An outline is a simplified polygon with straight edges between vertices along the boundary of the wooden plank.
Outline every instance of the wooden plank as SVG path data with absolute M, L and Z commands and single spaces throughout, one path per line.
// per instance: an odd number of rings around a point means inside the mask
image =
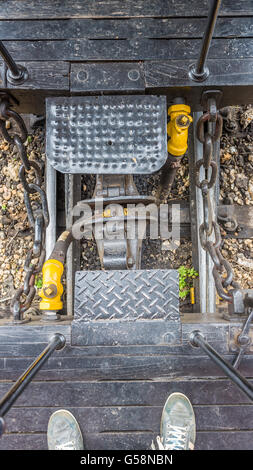
M 188 76 L 189 68 L 193 61 L 187 60 L 156 61 L 144 62 L 144 68 L 145 80 L 147 89 L 150 93 L 154 91 L 168 94 L 170 100 L 179 95 L 184 97 L 189 105 L 191 105 L 193 111 L 201 110 L 201 96 L 203 89 L 203 83 L 193 82 Z M 252 71 L 253 63 L 252 59 L 234 59 L 231 55 L 230 58 L 225 58 L 221 60 L 208 59 L 207 63 L 210 73 L 208 78 L 204 83 L 204 88 L 218 87 L 223 93 L 221 107 L 245 103 L 252 103 L 251 93 L 252 81 Z
M 69 358 L 57 358 L 56 352 L 37 374 L 38 380 L 74 380 L 82 377 L 86 380 L 113 380 L 144 379 L 149 380 L 162 377 L 171 378 L 169 379 L 186 377 L 190 378 L 215 376 L 220 377 L 225 377 L 222 372 L 207 356 L 188 357 L 187 361 L 185 356 L 149 357 L 137 357 L 86 358 L 81 357 Z M 34 358 L 6 358 L 5 363 L 5 368 L 0 370 L 0 379 L 17 379 L 21 371 L 26 370 Z M 248 377 L 252 376 L 252 358 L 244 357 L 240 369 L 241 374 Z M 223 357 L 232 363 L 234 355 Z
M 199 349 L 191 346 L 189 339 L 192 331 L 197 329 L 206 337 L 208 342 L 221 354 L 226 354 L 230 352 L 234 353 L 232 341 L 227 340 L 233 337 L 234 328 L 239 331 L 241 327 L 241 323 L 214 322 L 200 321 L 196 323 L 196 315 L 193 321 L 185 321 L 182 325 L 182 337 L 177 343 L 172 345 L 148 346 L 142 346 L 102 347 L 95 346 L 89 347 L 71 347 L 70 342 L 71 324 L 56 323 L 53 325 L 49 325 L 41 323 L 35 326 L 31 324 L 20 326 L 0 326 L 0 357 L 5 358 L 32 358 L 39 354 L 45 347 L 51 336 L 56 332 L 62 333 L 66 338 L 66 346 L 61 350 L 54 353 L 55 358 L 64 358 L 70 360 L 79 357 L 82 361 L 87 357 L 93 358 L 98 357 L 108 357 L 121 358 L 124 356 L 129 358 L 133 357 L 138 358 L 149 357 L 159 360 L 159 356 L 166 356 L 172 358 L 176 356 L 198 356 L 202 355 Z M 183 319 L 186 320 L 189 315 L 184 315 Z M 251 350 L 246 353 L 250 354 Z
M 213 322 L 203 321 L 202 315 L 197 315 L 193 318 L 187 314 L 183 316 L 182 329 L 182 344 L 180 340 L 171 346 L 165 344 L 154 348 L 149 346 L 140 347 L 136 346 L 112 347 L 70 347 L 71 323 L 64 324 L 64 319 L 60 322 L 56 322 L 52 325 L 47 323 L 40 322 L 33 326 L 33 322 L 22 325 L 0 325 L 0 345 L 1 351 L 0 356 L 6 357 L 10 351 L 10 345 L 18 349 L 16 354 L 18 357 L 22 356 L 21 351 L 25 351 L 26 356 L 29 349 L 33 345 L 44 347 L 52 335 L 56 332 L 62 333 L 66 338 L 67 344 L 65 348 L 57 352 L 57 356 L 72 357 L 77 355 L 86 356 L 101 356 L 124 355 L 133 356 L 168 354 L 180 353 L 181 355 L 190 353 L 194 354 L 198 349 L 191 346 L 189 342 L 189 338 L 191 331 L 198 329 L 203 333 L 212 346 L 222 353 L 228 352 L 228 345 L 229 329 L 233 327 L 241 327 L 239 322 L 229 323 L 216 320 L 212 318 Z
M 150 430 L 154 429 L 158 434 L 161 415 L 162 407 L 131 406 L 129 407 L 96 407 L 68 407 L 68 411 L 72 413 L 80 424 L 81 429 L 83 433 L 93 433 L 129 431 L 137 431 Z M 8 433 L 21 433 L 32 432 L 41 433 L 45 432 L 50 416 L 57 408 L 47 407 L 43 408 L 39 407 L 23 408 L 13 407 L 8 413 L 5 420 Z
M 23 65 L 27 68 L 28 74 L 28 78 L 22 85 L 22 89 L 53 90 L 69 90 L 69 73 L 70 65 L 66 62 L 61 62 L 57 61 L 52 62 L 48 61 L 40 62 L 34 62 L 24 63 L 19 61 L 19 65 Z M 11 84 L 7 84 L 9 89 L 16 88 L 16 86 L 12 86 Z M 50 59 L 50 55 L 48 58 Z
M 84 435 L 85 448 L 91 450 L 122 450 L 126 449 L 130 450 L 135 449 L 137 450 L 142 449 L 148 449 L 150 446 L 154 436 L 153 433 L 138 432 L 134 433 L 135 432 L 128 433 L 122 432 L 124 433 L 106 433 L 105 435 L 89 434 Z M 5 434 L 1 437 L 0 446 L 0 450 L 47 450 L 47 438 L 46 433 L 42 434 L 32 434 Z
M 135 38 L 124 40 L 102 40 L 74 39 L 59 41 L 20 41 L 16 42 L 10 41 L 4 41 L 5 45 L 15 60 L 22 61 L 42 61 L 46 60 L 71 61 L 101 61 L 116 60 L 127 61 L 132 60 L 136 61 L 145 60 L 195 59 L 198 57 L 201 44 L 201 39 L 157 39 Z M 213 39 L 210 48 L 209 55 L 209 59 L 231 59 L 253 58 L 253 38 L 233 38 L 231 39 Z
M 70 343 L 71 325 L 60 322 L 53 325 L 40 323 L 35 325 L 32 323 L 18 326 L 10 325 L 0 325 L 0 357 L 28 357 L 32 358 L 40 353 L 46 345 L 52 335 L 56 332 L 63 334 L 66 338 L 66 344 L 65 348 L 54 353 L 59 357 L 74 358 L 78 356 L 83 358 L 88 357 L 102 356 L 107 357 L 131 356 L 140 357 L 145 356 L 174 355 L 200 356 L 199 349 L 191 346 L 189 340 L 190 333 L 197 328 L 217 351 L 223 354 L 229 352 L 228 338 L 230 337 L 229 330 L 232 328 L 239 328 L 241 323 L 213 322 L 196 322 L 197 318 L 201 319 L 197 316 L 191 321 L 186 321 L 188 316 L 184 314 L 182 326 L 182 341 L 172 345 L 163 345 L 155 347 L 149 346 L 97 347 L 71 347 Z
M 218 368 L 213 366 L 203 357 L 197 357 L 195 363 L 195 367 L 193 367 L 193 361 L 189 361 L 188 366 L 190 370 L 189 373 L 185 366 L 180 368 L 176 367 L 174 372 L 174 363 L 169 363 L 170 371 L 165 366 L 158 363 L 150 365 L 150 361 L 147 361 L 141 365 L 135 363 L 125 365 L 123 360 L 121 366 L 111 368 L 111 374 L 108 368 L 104 369 L 105 365 L 108 365 L 108 361 L 97 364 L 93 362 L 89 364 L 87 368 L 74 368 L 74 363 L 72 367 L 61 369 L 60 366 L 65 361 L 59 361 L 58 368 L 47 370 L 41 369 L 37 376 L 38 380 L 47 382 L 54 381 L 75 381 L 84 379 L 88 381 L 99 380 L 156 380 L 162 378 L 169 380 L 176 378 L 182 380 L 184 377 L 191 380 L 201 376 L 202 373 L 205 378 L 211 377 L 224 378 L 224 377 Z M 20 375 L 20 370 L 25 370 L 28 365 L 28 361 L 24 362 L 20 361 L 19 365 L 21 369 L 19 370 L 15 367 L 12 369 L 8 368 L 0 369 L 0 380 L 7 380 L 16 381 Z M 252 373 L 252 361 L 244 358 L 242 366 L 240 366 L 240 373 L 244 376 L 249 377 Z M 231 362 L 236 356 L 226 356 L 225 359 Z M 197 368 L 197 362 L 203 362 L 203 368 Z M 186 365 L 187 361 L 185 356 L 182 359 Z
M 164 18 L 114 19 L 79 19 L 47 20 L 6 20 L 0 21 L 0 40 L 58 40 L 84 38 L 91 39 L 124 39 L 137 37 L 156 38 L 202 38 L 206 23 L 206 18 L 200 18 Z M 214 32 L 214 37 L 218 38 L 225 37 L 253 37 L 253 24 L 252 17 L 218 18 Z
M 208 65 L 210 72 L 209 78 L 204 83 L 199 83 L 191 81 L 188 76 L 188 68 L 194 62 L 190 60 L 153 61 L 144 63 L 145 89 L 145 93 L 151 93 L 167 95 L 169 102 L 181 95 L 191 107 L 193 111 L 201 110 L 201 96 L 204 89 L 209 88 L 218 87 L 223 93 L 221 103 L 221 107 L 234 105 L 253 104 L 253 90 L 252 75 L 253 59 L 216 60 L 210 59 Z M 50 88 L 41 89 L 40 84 L 39 73 L 34 85 L 28 86 L 24 83 L 15 87 L 10 86 L 12 93 L 20 102 L 19 106 L 14 107 L 19 113 L 40 115 L 45 113 L 45 100 L 47 97 L 60 95 L 70 95 L 64 83 L 67 78 L 62 78 L 64 88 L 62 90 L 54 84 L 52 76 L 52 83 L 47 83 Z M 8 85 L 1 80 L 4 75 L 0 64 L 0 88 L 8 88 Z M 30 72 L 32 68 L 29 62 L 25 62 Z M 38 63 L 39 67 L 43 67 L 43 61 Z M 114 94 L 116 90 L 106 92 Z M 81 90 L 83 94 L 90 93 Z
M 0 380 L 16 380 L 22 371 L 26 369 L 34 359 L 43 349 L 53 333 L 59 332 L 65 335 L 67 340 L 67 346 L 61 351 L 56 351 L 38 374 L 38 380 L 78 380 L 83 378 L 87 380 L 98 379 L 151 379 L 155 377 L 193 377 L 224 376 L 215 364 L 197 348 L 193 348 L 189 343 L 189 334 L 197 327 L 204 335 L 213 347 L 232 363 L 235 354 L 227 355 L 228 347 L 229 330 L 235 325 L 211 323 L 207 324 L 185 323 L 183 327 L 182 345 L 154 348 L 148 347 L 140 348 L 136 347 L 110 348 L 70 348 L 70 325 L 38 326 L 29 326 L 11 327 L 5 326 L 0 328 L 0 338 L 2 342 L 0 349 L 1 360 L 0 365 Z M 252 376 L 252 356 L 248 355 L 243 358 L 240 372 L 248 377 Z
M 46 346 L 46 343 L 23 343 L 17 340 L 17 344 L 11 343 L 11 344 L 7 346 L 6 344 L 0 344 L 0 356 L 1 358 L 12 357 L 25 357 L 34 358 L 38 356 L 43 350 Z
M 170 101 L 181 94 L 191 107 L 193 112 L 201 109 L 201 95 L 204 88 L 217 87 L 223 92 L 221 106 L 240 105 L 253 103 L 252 82 L 253 59 L 226 59 L 220 60 L 208 59 L 208 65 L 210 72 L 209 78 L 203 83 L 194 82 L 189 79 L 188 70 L 193 61 L 185 59 L 185 60 L 152 61 L 144 63 L 145 91 L 155 93 L 168 95 Z M 15 87 L 5 83 L 2 65 L 0 63 L 0 88 L 9 88 L 20 102 L 17 111 L 22 113 L 45 114 L 45 98 L 49 96 L 55 96 L 64 92 L 65 96 L 69 94 L 69 80 L 68 73 L 69 65 L 63 62 L 52 64 L 47 69 L 49 51 L 45 50 L 46 62 L 22 62 L 27 66 L 31 78 L 26 82 Z M 88 93 L 84 88 L 91 88 L 85 85 L 85 80 L 77 85 L 73 83 L 73 73 L 71 77 L 73 89 Z M 91 64 L 73 64 L 78 67 L 87 67 L 91 70 L 99 70 L 99 63 Z M 113 78 L 109 82 L 109 88 L 120 86 L 120 82 L 115 81 L 116 85 L 111 85 Z M 135 91 L 143 93 L 143 83 L 140 88 L 136 87 Z M 93 90 L 98 86 L 94 81 Z M 142 71 L 142 63 L 137 65 Z M 105 67 L 110 70 L 109 62 Z M 114 93 L 119 90 L 105 91 Z M 100 85 L 105 89 L 105 82 Z M 104 64 L 98 74 L 102 73 Z M 38 53 L 36 60 L 40 57 Z M 55 51 L 55 58 L 58 52 Z
M 228 430 L 233 431 L 242 429 L 245 431 L 249 430 L 253 431 L 253 415 L 252 417 L 253 409 L 252 405 L 246 406 L 248 405 L 235 405 L 231 406 L 228 404 L 224 406 L 217 405 L 213 406 L 207 405 L 194 407 L 195 414 L 196 420 L 196 426 L 198 431 L 212 431 L 216 430 L 223 431 Z
M 253 450 L 253 431 L 243 431 L 217 432 L 201 432 L 197 434 L 196 441 L 195 449 L 214 450 Z
M 153 431 L 159 434 L 161 416 L 163 405 L 159 406 L 139 406 L 95 407 L 68 407 L 68 409 L 75 417 L 79 423 L 83 433 L 93 433 L 129 431 Z M 229 431 L 243 429 L 244 431 L 248 430 L 252 430 L 253 414 L 253 405 L 207 405 L 197 406 L 195 404 L 194 409 L 196 420 L 196 425 L 197 431 Z M 9 433 L 43 433 L 47 428 L 48 421 L 52 413 L 58 409 L 50 406 L 44 407 L 24 407 L 20 408 L 15 406 L 8 412 L 5 419 L 6 423 L 6 431 Z
M 0 444 L 0 450 L 17 450 L 15 451 L 24 450 L 48 450 L 47 443 L 47 437 L 46 433 L 42 434 L 12 434 L 8 435 L 7 433 L 1 437 Z
M 188 75 L 189 67 L 192 61 L 188 60 L 180 61 L 155 61 L 145 62 L 144 68 L 146 84 L 147 88 L 178 87 L 182 84 L 192 87 L 197 87 L 202 85 L 198 82 L 193 82 Z M 210 57 L 208 60 L 208 66 L 210 74 L 205 82 L 205 86 L 208 87 L 216 83 L 216 86 L 236 86 L 239 84 L 249 85 L 252 81 L 250 75 L 252 68 L 253 61 L 251 59 L 239 60 L 241 59 L 235 60 L 233 58 L 215 61 Z M 238 82 L 237 77 L 238 71 L 242 72 L 240 76 L 240 81 Z
M 156 437 L 156 433 L 134 433 L 130 434 L 126 433 L 119 434 L 121 433 L 114 434 L 110 433 L 100 435 L 92 434 L 86 434 L 86 442 L 87 448 L 96 450 L 125 449 L 132 449 L 145 450 L 150 448 L 152 440 Z M 195 450 L 253 450 L 253 431 L 239 431 L 237 432 L 198 432 L 195 446 Z
M 135 381 L 120 381 L 118 382 L 106 381 L 101 382 L 65 381 L 64 384 L 60 381 L 47 383 L 34 381 L 29 384 L 25 392 L 16 401 L 15 406 L 20 407 L 75 407 L 79 408 L 92 407 L 152 406 L 163 406 L 168 396 L 168 393 L 179 392 L 186 394 L 194 405 L 242 405 L 251 404 L 250 399 L 233 384 L 229 380 L 213 378 L 188 380 L 183 379 L 178 378 L 166 380 L 148 381 L 139 380 Z M 0 382 L 0 396 L 7 392 L 12 384 L 9 382 Z
M 71 18 L 134 17 L 142 17 L 146 16 L 157 17 L 170 17 L 179 16 L 183 17 L 206 16 L 208 11 L 208 0 L 201 2 L 197 0 L 179 0 L 176 2 L 164 2 L 164 0 L 127 0 L 123 2 L 120 0 L 108 0 L 100 1 L 86 0 L 85 2 L 78 0 L 73 3 L 69 0 L 62 1 L 57 0 L 52 4 L 51 0 L 42 0 L 30 1 L 28 5 L 27 0 L 9 0 L 0 11 L 0 19 L 32 19 L 43 18 L 47 19 L 56 18 Z M 242 0 L 238 3 L 231 0 L 223 0 L 220 12 L 220 16 L 247 16 L 253 14 L 253 6 L 251 0 Z
M 58 358 L 63 357 L 73 358 L 80 356 L 84 358 L 87 357 L 101 356 L 108 357 L 113 356 L 138 356 L 136 357 L 151 356 L 156 357 L 160 356 L 177 355 L 177 354 L 189 356 L 199 356 L 200 352 L 197 348 L 193 348 L 189 343 L 187 336 L 183 341 L 181 345 L 163 346 L 151 347 L 153 346 L 144 346 L 140 347 L 136 346 L 122 347 L 90 347 L 86 348 L 80 347 L 72 347 L 68 345 L 62 350 L 56 352 Z M 16 344 L 12 343 L 10 345 L 4 344 L 0 344 L 0 358 L 10 357 L 15 358 L 26 357 L 31 359 L 40 354 L 47 344 L 43 342 L 33 343 L 23 343 L 18 340 Z M 212 341 L 212 346 L 222 354 L 227 353 L 227 343 L 222 343 L 218 337 Z
M 116 91 L 120 92 L 139 91 L 145 91 L 145 85 L 143 71 L 140 64 L 135 63 L 109 62 L 111 63 L 87 64 L 71 64 L 70 89 L 71 92 L 76 92 L 80 91 L 85 92 L 90 92 L 90 91 L 99 93 L 105 91 Z
M 55 94 L 65 91 L 65 94 L 69 89 L 69 73 L 70 65 L 66 62 L 57 62 L 59 61 L 51 62 L 46 61 L 44 62 L 18 62 L 27 68 L 29 76 L 27 80 L 21 86 L 14 86 L 7 82 L 5 77 L 6 69 L 3 64 L 3 62 L 0 62 L 0 87 L 12 90 L 16 89 L 29 90 L 28 101 L 32 102 L 37 90 L 41 95 L 38 101 L 44 101 L 43 91 L 49 92 L 49 90 Z M 25 108 L 24 98 L 22 98 L 22 107 Z

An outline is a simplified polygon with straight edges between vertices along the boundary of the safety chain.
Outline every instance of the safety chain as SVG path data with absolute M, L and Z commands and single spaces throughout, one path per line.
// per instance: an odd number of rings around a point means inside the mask
M 222 240 L 219 226 L 215 219 L 210 194 L 210 189 L 215 186 L 218 171 L 218 167 L 214 157 L 214 146 L 216 141 L 221 137 L 223 120 L 221 115 L 217 111 L 216 102 L 214 98 L 208 100 L 208 110 L 199 118 L 196 130 L 198 139 L 203 145 L 203 158 L 196 162 L 196 186 L 201 189 L 202 195 L 204 220 L 199 229 L 200 242 L 203 249 L 208 252 L 214 264 L 212 273 L 214 278 L 216 289 L 219 296 L 224 300 L 230 303 L 232 302 L 232 296 L 228 290 L 229 287 L 240 288 L 239 284 L 233 280 L 233 271 L 231 266 L 228 261 L 224 258 L 220 250 Z M 205 172 L 205 177 L 201 182 L 199 175 L 202 166 Z
M 21 322 L 25 321 L 23 317 L 25 311 L 30 307 L 36 293 L 35 280 L 36 274 L 40 273 L 46 256 L 45 247 L 45 236 L 46 228 L 49 223 L 49 217 L 46 194 L 42 187 L 42 170 L 39 164 L 33 160 L 29 160 L 24 143 L 26 142 L 28 135 L 28 131 L 22 118 L 18 113 L 11 109 L 10 97 L 5 93 L 0 96 L 0 131 L 4 139 L 9 143 L 15 145 L 17 149 L 22 162 L 19 172 L 19 176 L 24 190 L 24 200 L 30 225 L 34 228 L 34 233 L 33 248 L 28 251 L 24 266 L 25 276 L 24 285 L 17 290 L 12 299 L 10 308 L 13 315 L 14 322 Z M 6 127 L 6 120 L 13 120 L 18 128 L 18 133 L 10 135 Z M 35 183 L 28 183 L 27 178 L 27 173 L 31 171 L 35 172 Z M 31 195 L 38 194 L 40 199 L 32 200 Z

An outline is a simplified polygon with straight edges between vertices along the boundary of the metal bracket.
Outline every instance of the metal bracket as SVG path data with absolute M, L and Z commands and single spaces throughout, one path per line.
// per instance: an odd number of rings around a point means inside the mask
M 236 289 L 232 289 L 228 292 L 230 293 L 232 298 L 232 302 L 228 304 L 228 313 L 224 313 L 223 315 L 226 320 L 233 321 L 239 320 L 239 321 L 247 315 L 247 309 L 249 306 L 246 302 L 250 302 L 253 296 L 253 289 L 244 289 L 234 288 Z
M 216 104 L 216 108 L 219 109 L 219 106 L 221 102 L 222 96 L 223 94 L 221 90 L 207 90 L 203 92 L 201 98 L 201 105 L 205 111 L 209 109 L 209 104 L 210 100 L 215 100 Z

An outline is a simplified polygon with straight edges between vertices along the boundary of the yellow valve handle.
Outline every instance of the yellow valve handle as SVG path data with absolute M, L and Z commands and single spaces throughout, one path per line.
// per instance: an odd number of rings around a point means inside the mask
M 61 298 L 63 291 L 63 286 L 61 282 L 61 278 L 64 270 L 63 264 L 59 261 L 55 259 L 49 259 L 44 263 L 42 271 L 43 277 L 43 282 L 42 289 L 38 292 L 41 298 L 40 305 L 40 310 L 46 310 L 53 311 L 51 310 L 57 311 L 63 309 L 63 304 Z
M 188 140 L 188 129 L 190 125 L 193 120 L 190 115 L 191 109 L 188 105 L 182 104 L 178 104 L 169 106 L 168 113 L 170 120 L 167 126 L 167 131 L 169 139 L 167 149 L 170 154 L 176 156 L 181 156 L 185 154 L 187 150 L 188 146 L 187 142 Z

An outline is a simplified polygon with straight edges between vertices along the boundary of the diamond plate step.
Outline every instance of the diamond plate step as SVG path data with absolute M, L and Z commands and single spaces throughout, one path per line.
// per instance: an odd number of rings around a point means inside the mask
M 148 174 L 158 171 L 165 163 L 167 156 L 167 135 L 166 128 L 167 120 L 166 97 L 132 95 L 128 96 L 107 96 L 65 97 L 47 98 L 46 103 L 47 133 L 46 138 L 46 149 L 47 157 L 54 168 L 62 173 L 113 174 Z
M 103 346 L 138 345 L 151 345 L 174 344 L 180 342 L 181 327 L 179 313 L 179 301 L 178 274 L 176 270 L 121 270 L 113 271 L 82 271 L 76 273 L 75 288 L 75 305 L 74 320 L 72 324 L 72 344 L 82 346 L 99 345 Z

